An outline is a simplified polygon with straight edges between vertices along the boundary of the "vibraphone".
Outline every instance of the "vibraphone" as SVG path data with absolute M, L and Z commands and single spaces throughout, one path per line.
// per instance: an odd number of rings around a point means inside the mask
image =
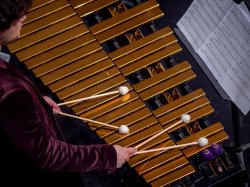
M 224 151 L 207 158 L 202 156 L 210 151 L 212 144 L 219 146 L 222 141 L 226 140 L 228 136 L 220 122 L 211 125 L 205 116 L 215 112 L 202 89 L 192 90 L 186 83 L 196 77 L 189 63 L 185 61 L 177 62 L 174 57 L 183 51 L 170 27 L 156 28 L 153 21 L 164 16 L 156 0 L 141 1 L 95 0 L 35 0 L 23 27 L 21 38 L 17 41 L 8 45 L 9 50 L 16 55 L 34 75 L 42 81 L 62 102 L 115 90 L 123 84 L 129 88 L 129 93 L 123 96 L 114 95 L 67 105 L 79 116 L 118 126 L 125 124 L 129 126 L 130 134 L 122 135 L 113 130 L 89 123 L 92 129 L 109 144 L 117 144 L 123 146 L 135 146 L 178 121 L 181 115 L 187 113 L 191 115 L 191 122 L 187 124 L 183 123 L 158 137 L 140 148 L 140 150 L 176 145 L 195 141 L 200 137 L 206 137 L 209 141 L 209 145 L 205 147 L 191 146 L 184 148 L 167 151 L 161 151 L 134 156 L 130 158 L 129 163 L 147 183 L 153 186 L 190 186 L 217 176 L 230 170 L 234 166 Z

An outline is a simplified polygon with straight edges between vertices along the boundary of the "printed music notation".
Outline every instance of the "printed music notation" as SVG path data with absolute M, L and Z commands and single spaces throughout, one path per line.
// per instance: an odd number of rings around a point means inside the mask
M 204 62 L 218 82 L 238 108 L 246 115 L 250 109 L 250 15 L 244 4 L 237 5 L 233 1 L 223 0 L 218 1 L 214 0 L 210 1 L 206 0 L 202 1 L 198 0 L 193 2 L 187 11 L 177 24 L 179 28 L 188 40 L 196 52 Z

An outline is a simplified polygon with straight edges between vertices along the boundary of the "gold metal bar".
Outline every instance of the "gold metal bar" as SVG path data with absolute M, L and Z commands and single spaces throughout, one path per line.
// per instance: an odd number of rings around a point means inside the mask
M 65 99 L 64 102 L 66 101 L 73 100 L 86 97 L 90 97 L 89 96 L 101 93 L 106 92 L 106 91 L 116 87 L 116 91 L 119 84 L 120 85 L 126 82 L 125 78 L 121 75 L 117 75 L 119 76 L 116 76 L 112 79 L 105 80 L 104 82 L 97 84 L 94 86 L 90 88 L 80 92 L 74 95 L 68 99 Z M 70 104 L 70 106 L 75 106 L 75 104 Z M 88 101 L 84 102 L 85 103 Z
M 219 143 L 226 140 L 227 138 L 228 140 L 228 135 L 225 131 L 221 131 L 217 133 L 212 135 L 213 136 L 207 137 L 207 138 L 209 142 L 209 146 L 210 145 L 214 143 Z M 195 154 L 206 148 L 208 146 L 202 147 L 201 147 L 197 145 L 196 146 L 192 146 L 187 148 L 183 150 L 183 154 L 184 153 L 186 157 L 190 157 Z
M 81 33 L 75 33 L 73 29 L 71 30 L 75 35 L 73 36 L 79 36 L 76 38 L 72 38 L 72 40 L 67 41 L 67 38 L 70 38 L 68 37 L 62 37 L 66 42 L 62 45 L 57 46 L 43 53 L 41 53 L 33 57 L 32 56 L 36 54 L 36 50 L 33 51 L 33 47 L 29 47 L 29 53 L 25 52 L 27 53 L 20 54 L 25 51 L 21 51 L 20 53 L 17 53 L 18 58 L 22 61 L 24 61 L 25 66 L 29 69 L 33 69 L 38 66 L 43 64 L 67 53 L 83 46 L 94 41 L 95 39 L 91 33 L 85 33 L 87 34 Z M 54 43 L 60 44 L 61 37 L 59 41 L 54 41 Z M 81 30 L 79 26 L 77 30 L 77 31 Z M 54 40 L 56 40 L 56 37 L 53 37 Z M 40 50 L 43 49 L 40 45 Z M 28 58 L 30 59 L 26 60 L 24 60 Z M 54 46 L 53 43 L 52 46 Z
M 69 2 L 74 9 L 76 9 L 89 3 L 93 2 L 95 0 L 70 0 Z
M 123 124 L 129 125 L 130 133 L 122 136 L 122 135 L 118 133 L 108 132 L 100 132 L 104 130 L 102 129 L 100 129 L 96 131 L 103 139 L 104 134 L 106 136 L 105 141 L 109 144 L 118 144 L 116 143 L 124 139 L 128 138 L 132 135 L 137 133 L 157 123 L 157 121 L 153 116 L 152 117 L 150 112 L 147 108 L 143 108 L 135 113 L 133 113 L 125 117 L 121 120 L 119 121 Z
M 184 157 L 177 158 L 177 159 L 170 162 L 153 170 L 153 171 L 147 173 L 143 175 L 143 178 L 148 182 L 152 182 L 152 181 L 157 179 L 160 178 L 160 177 L 172 172 L 177 169 L 186 165 L 190 162 L 183 156 Z
M 123 100 L 119 98 L 116 99 L 108 102 L 103 105 L 92 110 L 81 115 L 81 117 L 87 118 L 89 119 L 93 119 L 99 117 L 99 116 L 108 115 L 108 113 L 115 109 L 120 108 L 129 103 L 137 99 L 138 99 L 138 95 L 133 91 L 128 93 L 128 98 Z
M 145 174 L 145 173 L 155 169 L 160 166 L 167 163 L 168 162 L 172 160 L 170 159 L 175 159 L 180 156 L 183 155 L 179 149 L 174 149 L 167 152 L 163 152 L 162 154 L 158 154 L 157 156 L 150 160 L 143 163 L 139 166 L 135 168 L 137 172 L 141 175 Z M 145 156 L 149 154 L 141 154 Z M 142 158 L 141 160 L 143 160 Z
M 170 79 L 158 84 L 153 86 L 146 90 L 140 93 L 139 94 L 139 95 L 144 101 L 157 95 L 163 93 L 161 92 L 167 91 L 167 90 L 176 86 L 192 79 L 196 77 L 196 76 L 192 70 L 188 70 Z
M 130 166 L 134 167 L 139 174 L 141 175 L 165 163 L 169 162 L 173 159 L 182 155 L 181 151 L 178 149 L 172 149 L 174 150 L 166 151 L 162 151 L 154 152 L 143 154 L 136 155 L 131 157 L 129 161 Z M 155 146 L 150 148 L 151 149 L 175 145 L 173 141 L 170 139 L 169 139 L 164 142 Z
M 213 111 L 214 113 L 214 109 L 210 106 L 212 105 L 207 104 L 209 105 L 206 105 L 191 112 L 187 112 L 191 117 L 190 123 L 194 122 L 195 121 L 212 113 Z M 185 126 L 187 124 L 183 123 L 179 125 L 179 126 L 171 128 L 168 132 L 169 133 L 170 133 L 181 127 Z M 178 118 L 177 120 L 176 120 L 172 122 L 167 124 L 168 125 L 163 124 L 165 128 L 169 127 L 170 126 L 179 120 Z M 181 117 L 180 115 L 179 117 Z
M 165 114 L 165 113 L 169 113 L 174 110 L 187 104 L 188 103 L 193 102 L 195 100 L 205 96 L 205 92 L 201 89 L 196 89 L 198 90 L 193 91 L 187 95 L 183 96 L 178 99 L 171 102 L 151 112 L 157 117 L 159 117 Z
M 32 4 L 31 7 L 30 6 L 29 11 L 33 11 L 33 10 L 41 7 L 54 1 L 56 0 L 34 0 L 33 2 L 32 0 Z
M 134 18 L 116 26 L 111 29 L 107 30 L 104 31 L 96 35 L 95 35 L 97 40 L 101 43 L 103 43 L 115 37 L 125 33 L 126 32 L 141 25 L 150 21 L 152 21 L 164 15 L 164 14 L 159 7 L 149 10 L 149 11 Z M 102 1 L 104 0 L 100 0 Z
M 208 137 L 223 130 L 224 130 L 224 128 L 221 123 L 218 122 L 214 124 L 209 126 L 210 127 L 205 128 L 200 131 L 177 142 L 176 143 L 177 145 L 182 144 L 183 144 L 196 141 L 201 137 Z
M 112 125 L 116 125 L 119 126 L 123 124 L 118 123 L 118 122 L 114 124 L 114 122 L 119 120 L 124 117 L 130 114 L 143 108 L 144 107 L 144 103 L 139 99 L 133 101 L 128 103 L 122 107 L 120 108 L 115 109 L 115 110 L 110 112 L 106 115 L 101 116 L 94 119 L 94 120 L 102 122 L 111 124 L 112 122 Z M 94 123 L 89 123 L 90 126 L 93 127 L 99 128 L 100 126 L 102 129 L 102 125 L 92 124 Z
M 64 8 L 70 5 L 67 0 L 62 0 L 58 1 L 50 1 L 52 2 L 47 4 L 48 1 L 46 2 L 46 6 L 44 0 L 43 3 L 39 2 L 34 4 L 33 7 L 30 8 L 35 10 L 29 12 L 27 18 L 24 23 L 24 25 L 29 23 L 46 16 L 52 13 L 59 11 L 59 10 Z M 39 6 L 41 7 L 39 8 L 36 7 L 40 7 Z M 38 8 L 37 9 L 33 9 L 36 8 Z M 43 6 L 40 5 L 45 5 Z
M 171 34 L 173 34 L 173 32 L 171 28 L 169 27 L 165 27 L 161 29 L 152 33 L 144 37 L 139 40 L 133 42 L 133 44 L 130 44 L 116 50 L 110 53 L 109 54 L 112 60 L 117 60 L 117 59 L 129 54 L 136 50 L 152 43 Z
M 73 107 L 74 112 L 78 115 L 80 115 L 99 106 L 100 106 L 105 103 L 121 96 L 116 95 L 112 95 L 109 97 L 101 98 L 97 98 L 94 100 L 89 100 L 79 104 Z M 107 83 L 110 88 L 103 88 L 99 86 L 97 86 L 97 88 L 96 92 L 102 93 L 104 92 L 113 91 L 117 90 L 117 87 L 123 85 L 128 87 L 130 91 L 131 90 L 132 90 L 131 86 L 123 79 L 123 81 L 121 82 L 116 81 L 116 80 L 116 76 L 115 79 L 112 81 L 115 81 L 116 82 L 111 82 L 111 84 L 109 84 L 110 82 Z M 93 93 L 91 94 L 86 95 L 89 96 L 95 94 L 99 94 L 97 93 Z M 122 99 L 125 97 L 126 99 L 126 96 L 123 96 Z
M 38 67 L 34 69 L 33 68 L 33 72 L 37 77 L 41 77 L 41 76 L 60 68 L 75 61 L 85 57 L 98 51 L 101 50 L 101 47 L 98 42 L 93 42 L 89 44 L 88 44 L 65 55 L 61 57 L 51 61 Z
M 49 86 L 49 87 L 53 92 L 57 94 L 60 99 L 65 99 L 68 97 L 70 97 L 75 94 L 96 84 L 94 81 L 97 80 L 103 80 L 108 79 L 116 75 L 120 74 L 120 73 L 116 67 L 109 69 L 107 69 L 114 66 L 114 65 L 110 59 L 106 59 L 102 61 L 84 69 L 74 74 L 61 79 L 58 81 Z M 90 77 L 94 75 L 94 78 Z
M 119 0 L 96 0 L 94 1 L 89 3 L 84 5 L 85 6 L 81 6 L 75 10 L 81 18 L 82 18 L 93 13 L 106 7 L 113 3 L 117 2 Z
M 138 60 L 140 60 L 145 57 L 149 55 L 152 55 L 158 51 L 165 48 L 165 47 L 169 47 L 165 50 L 169 51 L 166 53 L 172 53 L 175 51 L 180 49 L 180 47 L 178 44 L 172 45 L 170 45 L 177 42 L 177 41 L 175 37 L 176 36 L 170 35 L 165 38 L 160 39 L 155 42 L 150 44 L 133 52 L 128 55 L 118 59 L 113 62 L 118 66 L 116 67 L 122 68 L 131 64 L 132 64 Z M 157 58 L 159 56 L 153 56 L 160 60 L 161 59 Z
M 73 7 L 67 7 L 65 8 L 60 10 L 54 13 L 40 19 L 31 23 L 25 25 L 22 29 L 20 38 L 21 38 L 27 35 L 35 32 L 57 23 L 60 21 L 64 20 L 74 15 L 76 15 L 76 12 L 71 8 Z
M 159 50 L 143 58 L 128 65 L 123 68 L 121 68 L 121 72 L 126 76 L 147 67 L 148 66 L 157 62 L 158 61 L 168 57 L 171 55 L 173 55 L 181 51 L 182 50 L 181 47 L 177 44 L 172 44 L 178 41 L 176 40 L 171 40 L 173 41 L 168 44 L 171 45 L 167 47 Z M 168 36 L 167 38 L 173 38 L 172 36 Z
M 115 88 L 115 91 L 121 85 L 125 84 L 126 82 L 125 78 L 121 75 L 118 75 L 111 79 L 105 80 L 105 81 L 98 84 L 90 88 L 78 93 L 73 96 L 69 98 L 64 100 L 64 102 L 71 100 L 73 100 L 77 99 L 91 96 L 97 94 L 109 91 L 110 90 Z M 103 98 L 96 98 L 95 101 L 99 101 L 105 99 Z M 85 104 L 89 103 L 92 100 L 87 101 L 83 102 Z M 69 106 L 73 107 L 74 106 L 78 104 L 70 104 Z
M 143 81 L 138 83 L 138 84 L 133 85 L 134 88 L 137 92 L 138 93 L 155 85 L 179 74 L 185 71 L 186 71 L 191 68 L 190 64 L 186 61 L 183 62 L 163 71 L 159 73 L 154 75 L 154 76 L 147 79 Z
M 152 1 L 147 1 L 136 6 L 123 13 L 116 16 L 112 17 L 97 24 L 89 28 L 91 32 L 95 35 L 100 33 L 115 26 L 135 17 L 146 12 L 151 9 L 159 6 L 159 4 L 154 0 L 150 0 Z
M 91 65 L 96 64 L 101 61 L 107 58 L 108 58 L 105 52 L 101 50 L 82 58 L 82 59 L 76 61 L 72 63 L 55 70 L 46 74 L 42 76 L 41 75 L 41 79 L 45 85 L 48 85 L 52 83 L 68 76 L 85 68 L 90 66 Z M 99 46 L 98 48 L 94 48 L 98 46 L 89 46 L 91 50 L 91 48 L 93 48 L 93 52 L 99 49 Z M 70 60 L 69 61 L 70 63 Z
M 113 125 L 118 127 L 122 124 L 125 124 L 129 127 L 130 131 L 131 132 L 125 135 L 121 135 L 118 131 L 113 131 L 109 129 L 105 128 L 100 128 L 96 129 L 97 134 L 102 138 L 106 140 L 107 139 L 111 140 L 112 142 L 116 142 L 121 141 L 128 138 L 133 135 L 144 129 L 149 127 L 156 123 L 156 120 L 151 118 L 145 120 L 145 124 L 143 127 L 140 122 L 139 123 L 135 123 L 137 122 L 147 117 L 148 116 L 150 116 L 150 114 L 146 113 L 143 114 L 142 112 L 147 108 L 143 108 L 128 114 L 122 118 L 112 123 Z M 141 116 L 136 119 L 134 118 L 135 114 L 142 114 L 142 116 Z M 130 119 L 128 118 L 133 117 Z
M 82 24 L 72 28 L 71 29 L 52 37 L 38 43 L 22 50 L 16 53 L 16 54 L 19 59 L 26 60 L 30 59 L 30 58 L 35 56 L 36 57 L 39 59 L 40 58 L 35 55 L 39 55 L 42 54 L 46 51 L 45 55 L 46 53 L 47 55 L 47 50 L 49 50 L 60 45 L 65 43 L 69 41 L 79 37 L 83 35 L 88 32 L 89 32 L 85 25 Z M 40 64 L 39 62 L 36 63 Z
M 156 181 L 151 182 L 151 186 L 154 187 L 166 186 L 167 185 L 175 181 L 177 181 L 189 175 L 190 175 L 195 172 L 195 169 L 191 166 L 193 165 L 189 164 L 183 167 L 179 168 L 173 172 L 167 175 L 163 176 L 162 177 L 155 180 Z
M 30 46 L 40 42 L 48 38 L 61 33 L 65 31 L 78 25 L 82 24 L 82 23 L 81 19 L 77 16 L 73 16 L 56 24 L 52 25 L 49 27 L 34 33 L 22 38 L 21 38 L 13 43 L 9 43 L 8 47 L 12 52 L 13 53 Z
M 143 141 L 147 139 L 153 135 L 154 134 L 162 130 L 162 126 L 161 125 L 157 123 L 150 127 L 145 129 L 144 130 L 139 132 L 135 134 L 130 136 L 129 138 L 123 139 L 121 141 L 117 142 L 118 145 L 125 146 L 134 146 Z M 163 134 L 151 141 L 147 144 L 142 147 L 143 149 L 146 146 L 152 145 L 150 146 L 156 145 L 160 143 L 165 141 L 165 140 L 169 138 L 170 137 L 166 134 Z
M 159 118 L 158 118 L 162 125 L 163 124 L 169 123 L 176 119 L 180 119 L 179 118 L 182 114 L 189 113 L 198 109 L 202 107 L 203 106 L 207 105 L 211 102 L 205 97 L 198 99 L 192 102 L 193 103 L 188 103 L 188 104 L 182 107 L 177 109 L 178 110 L 173 111 L 170 113 L 166 114 L 163 116 Z

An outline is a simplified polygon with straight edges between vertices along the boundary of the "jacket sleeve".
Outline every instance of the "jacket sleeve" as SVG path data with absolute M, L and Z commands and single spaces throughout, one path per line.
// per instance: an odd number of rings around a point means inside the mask
M 31 159 L 40 167 L 44 169 L 48 169 L 53 171 L 72 172 L 82 172 L 102 170 L 114 171 L 116 167 L 116 153 L 114 147 L 110 145 L 94 145 L 90 146 L 82 145 L 73 145 L 60 141 L 49 135 L 44 126 L 43 121 L 38 113 L 37 106 L 31 94 L 26 89 L 16 89 L 6 93 L 1 97 L 0 106 L 0 120 L 5 132 L 18 149 Z

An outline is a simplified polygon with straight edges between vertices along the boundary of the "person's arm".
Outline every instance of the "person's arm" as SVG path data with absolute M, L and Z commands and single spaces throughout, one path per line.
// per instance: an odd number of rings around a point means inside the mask
M 48 103 L 49 107 L 50 105 L 52 109 L 54 114 L 58 114 L 56 113 L 61 112 L 61 110 L 59 106 L 58 106 L 56 102 L 55 104 L 55 100 L 54 102 L 49 96 L 43 96 L 44 100 Z
M 68 171 L 66 172 L 74 171 L 83 172 L 97 170 L 109 170 L 114 171 L 117 167 L 117 160 L 120 160 L 120 156 L 117 157 L 116 151 L 114 147 L 110 145 L 100 145 L 86 146 L 84 145 L 80 146 L 67 144 L 67 143 L 57 140 L 48 134 L 48 130 L 44 126 L 45 121 L 41 119 L 38 108 L 31 94 L 27 90 L 19 89 L 7 93 L 1 98 L 0 105 L 1 122 L 7 134 L 11 140 L 20 150 L 37 163 L 40 167 L 55 171 Z
M 122 166 L 126 161 L 128 161 L 130 156 L 137 151 L 137 149 L 133 147 L 122 147 L 118 145 L 114 145 L 115 151 L 116 149 L 117 157 L 117 168 L 123 167 Z

